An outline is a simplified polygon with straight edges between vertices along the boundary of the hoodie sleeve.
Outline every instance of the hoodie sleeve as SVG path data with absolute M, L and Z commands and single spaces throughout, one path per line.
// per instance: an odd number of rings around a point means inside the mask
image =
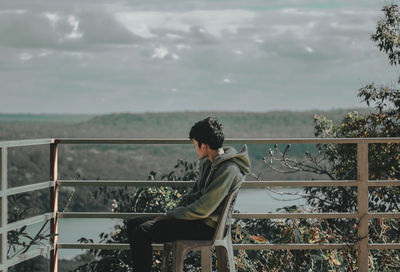
M 198 197 L 199 193 L 199 180 L 196 180 L 195 184 L 189 192 L 182 196 L 182 197 L 177 205 L 178 207 L 187 205 L 192 202 Z
M 199 167 L 199 175 L 196 180 L 194 186 L 184 195 L 182 197 L 177 205 L 178 207 L 187 205 L 193 202 L 198 196 L 200 191 L 199 186 L 203 169 L 203 164 L 201 163 Z
M 172 218 L 186 220 L 195 220 L 202 219 L 206 218 L 212 214 L 229 193 L 229 192 L 234 181 L 238 175 L 240 170 L 236 164 L 233 163 L 226 166 L 221 167 L 214 173 L 213 177 L 208 186 L 204 194 L 198 199 L 196 201 L 185 207 L 179 207 L 168 212 L 167 213 L 167 217 Z

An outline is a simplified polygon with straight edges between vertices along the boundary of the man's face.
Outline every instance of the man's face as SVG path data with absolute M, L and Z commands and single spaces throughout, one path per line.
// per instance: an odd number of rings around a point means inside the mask
M 194 147 L 198 156 L 199 159 L 201 159 L 205 157 L 206 155 L 207 157 L 206 150 L 206 145 L 202 144 L 201 145 L 199 148 L 198 141 L 195 139 L 192 140 L 192 141 L 194 145 Z

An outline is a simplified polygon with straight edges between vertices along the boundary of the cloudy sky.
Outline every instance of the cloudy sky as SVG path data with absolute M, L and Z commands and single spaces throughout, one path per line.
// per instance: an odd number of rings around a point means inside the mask
M 0 0 L 0 112 L 67 113 L 151 112 L 192 110 L 255 111 L 328 109 L 362 106 L 356 96 L 359 88 L 373 81 L 393 85 L 398 77 L 399 69 L 389 66 L 386 55 L 378 51 L 370 38 L 382 13 L 381 8 L 388 0 L 178 0 L 174 1 L 156 0 L 107 1 L 103 0 Z

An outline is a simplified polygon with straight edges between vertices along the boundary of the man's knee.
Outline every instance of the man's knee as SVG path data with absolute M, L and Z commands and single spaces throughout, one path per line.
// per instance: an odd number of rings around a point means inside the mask
M 149 235 L 149 231 L 152 226 L 154 223 L 154 221 L 150 219 L 151 220 L 144 221 L 143 218 L 136 218 L 127 221 L 127 234 L 129 242 L 131 243 L 134 241 L 138 242 L 138 240 L 143 241 L 150 240 Z
M 136 230 L 137 232 L 137 227 L 139 226 L 141 222 L 140 222 L 139 218 L 135 218 L 127 221 L 127 233 L 128 241 L 131 242 L 133 241 L 135 234 Z
M 138 222 L 137 218 L 133 218 L 135 219 L 129 219 L 127 222 L 127 228 L 128 232 L 131 230 L 136 228 L 138 224 L 137 220 Z

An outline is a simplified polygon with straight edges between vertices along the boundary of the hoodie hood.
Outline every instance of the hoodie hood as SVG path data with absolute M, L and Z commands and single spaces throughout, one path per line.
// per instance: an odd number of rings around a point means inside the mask
M 214 166 L 215 166 L 225 161 L 230 160 L 236 163 L 239 167 L 241 171 L 244 175 L 249 174 L 251 166 L 249 157 L 247 147 L 245 144 L 240 150 L 238 153 L 232 146 L 223 147 L 224 152 L 216 157 L 214 162 Z

